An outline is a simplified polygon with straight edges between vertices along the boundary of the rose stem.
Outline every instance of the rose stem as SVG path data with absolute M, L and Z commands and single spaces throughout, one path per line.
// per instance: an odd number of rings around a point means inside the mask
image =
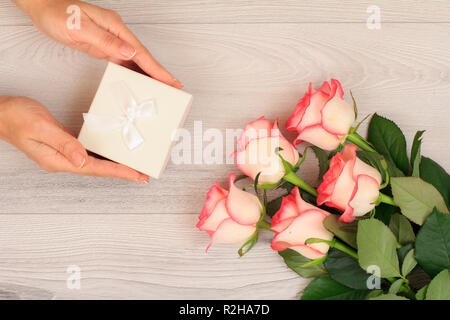
M 263 229 L 267 230 L 272 231 L 271 229 L 271 225 L 266 221 L 265 220 L 261 220 L 257 223 L 257 227 Z
M 387 204 L 398 207 L 399 206 L 395 203 L 393 198 L 380 192 L 378 197 L 377 202 L 379 202 Z
M 318 196 L 318 193 L 316 189 L 315 189 L 310 185 L 302 179 L 295 174 L 295 172 L 291 171 L 286 174 L 283 178 L 287 181 L 297 186 L 301 189 L 316 197 Z
M 355 258 L 355 259 L 359 259 L 358 258 L 357 252 L 343 243 L 339 241 L 335 238 L 331 241 L 322 239 L 315 238 L 311 238 L 306 240 L 305 244 L 318 243 L 322 242 L 327 244 L 331 247 L 333 247 Z
M 369 143 L 362 137 L 357 133 L 355 132 L 346 136 L 346 140 L 347 140 L 358 146 L 362 149 L 368 151 L 377 153 L 377 151 L 371 147 Z

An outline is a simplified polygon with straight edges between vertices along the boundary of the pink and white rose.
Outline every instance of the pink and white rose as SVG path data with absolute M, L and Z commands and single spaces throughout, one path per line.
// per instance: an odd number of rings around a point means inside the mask
M 357 146 L 353 145 L 346 145 L 342 153 L 338 153 L 331 159 L 329 169 L 323 177 L 323 181 L 317 190 L 319 194 L 317 198 L 318 205 L 326 204 L 325 205 L 338 208 L 344 212 L 338 220 L 351 223 L 356 217 L 362 216 L 372 210 L 379 195 L 379 190 L 382 179 L 381 175 L 376 169 L 357 158 L 356 153 Z
M 208 191 L 206 201 L 199 217 L 199 221 L 196 226 L 199 230 L 207 232 L 211 238 L 211 242 L 208 246 L 206 250 L 213 244 L 220 243 L 228 243 L 241 245 L 251 238 L 256 230 L 256 224 L 259 220 L 262 213 L 262 205 L 257 197 L 235 186 L 236 174 L 230 174 L 229 179 L 229 191 L 221 188 L 218 182 Z
M 353 107 L 348 104 L 343 98 L 343 90 L 339 81 L 331 78 L 330 84 L 325 81 L 319 90 L 315 91 L 310 82 L 308 92 L 299 101 L 292 116 L 288 120 L 286 124 L 287 131 L 297 131 L 298 135 L 294 143 L 297 144 L 305 141 L 329 151 L 336 149 L 340 143 L 344 140 L 355 120 L 355 115 Z
M 333 236 L 323 225 L 323 221 L 329 214 L 329 213 L 306 202 L 302 199 L 299 193 L 298 187 L 295 187 L 289 195 L 283 198 L 281 206 L 278 212 L 272 218 L 271 228 L 276 234 L 272 241 L 271 248 L 277 251 L 281 251 L 289 248 L 296 251 L 302 255 L 310 259 L 317 259 L 325 256 L 329 249 L 329 245 L 325 243 L 315 243 L 306 245 L 305 241 L 310 238 L 317 238 L 325 240 L 332 240 Z
M 238 141 L 239 150 L 234 153 L 237 167 L 246 175 L 254 180 L 258 173 L 262 172 L 257 183 L 262 184 L 277 183 L 285 174 L 285 170 L 281 160 L 277 152 L 288 162 L 294 166 L 299 161 L 299 155 L 294 145 L 284 138 L 280 132 L 278 126 L 278 120 L 276 119 L 273 124 L 262 117 L 257 120 L 247 124 Z

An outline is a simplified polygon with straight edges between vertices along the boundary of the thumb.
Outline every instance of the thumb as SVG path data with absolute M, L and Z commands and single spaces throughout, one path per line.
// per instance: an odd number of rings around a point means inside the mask
M 48 145 L 60 153 L 71 162 L 74 167 L 78 168 L 82 168 L 85 164 L 88 157 L 86 150 L 76 138 L 64 130 L 57 126 L 49 123 L 46 127 L 42 127 L 36 138 L 40 142 Z
M 78 32 L 78 40 L 82 42 L 86 43 L 90 45 L 96 49 L 101 51 L 108 56 L 114 58 L 122 60 L 129 60 L 133 58 L 136 53 L 136 49 L 132 46 L 112 33 L 104 29 L 96 24 L 96 23 L 89 19 L 84 23 L 82 27 Z

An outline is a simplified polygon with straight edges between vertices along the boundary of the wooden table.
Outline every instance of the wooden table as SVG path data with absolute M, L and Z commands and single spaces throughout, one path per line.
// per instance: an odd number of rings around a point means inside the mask
M 311 80 L 315 86 L 332 77 L 340 79 L 347 92 L 351 89 L 357 100 L 361 118 L 370 113 L 377 112 L 397 122 L 407 137 L 409 145 L 416 130 L 426 129 L 422 152 L 440 163 L 446 170 L 450 169 L 449 127 L 450 95 L 450 1 L 370 1 L 226 0 L 208 1 L 104 0 L 91 2 L 118 11 L 129 26 L 160 62 L 185 84 L 185 89 L 196 97 L 185 127 L 193 133 L 194 121 L 202 121 L 203 129 L 218 128 L 224 133 L 226 128 L 235 129 L 263 115 L 272 120 L 279 115 L 282 127 Z M 266 233 L 252 251 L 243 258 L 238 258 L 235 246 L 215 246 L 205 255 L 208 236 L 194 228 L 208 188 L 218 179 L 225 188 L 228 174 L 237 168 L 233 165 L 169 164 L 163 178 L 144 186 L 120 181 L 45 172 L 10 145 L 0 141 L 0 298 L 148 298 L 152 299 L 215 298 L 296 299 L 308 281 L 300 278 L 285 266 L 278 254 L 269 248 L 270 234 Z M 81 113 L 88 109 L 106 64 L 47 39 L 32 26 L 28 18 L 9 1 L 1 1 L 0 10 L 0 95 L 26 95 L 44 103 L 59 120 L 77 133 L 82 123 Z M 377 4 L 381 9 L 381 30 L 371 30 L 366 26 L 367 8 Z M 81 269 L 81 286 L 80 290 L 67 288 L 67 268 L 73 264 Z M 310 156 L 301 172 L 306 179 L 314 184 L 317 171 L 315 158 Z

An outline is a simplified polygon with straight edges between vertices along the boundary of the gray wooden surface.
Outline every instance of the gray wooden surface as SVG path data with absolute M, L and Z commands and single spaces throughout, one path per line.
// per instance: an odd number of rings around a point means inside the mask
M 333 76 L 340 79 L 345 89 L 354 91 L 362 117 L 375 111 L 397 121 L 410 142 L 416 130 L 426 129 L 423 151 L 450 171 L 449 125 L 450 93 L 450 1 L 444 1 L 268 1 L 155 1 L 138 0 L 124 1 L 103 0 L 91 3 L 117 10 L 130 27 L 164 65 L 185 84 L 185 89 L 196 97 L 185 127 L 193 132 L 194 121 L 203 120 L 203 128 L 235 129 L 262 115 L 272 119 L 278 116 L 283 125 L 311 81 L 317 85 Z M 89 178 L 62 174 L 48 174 L 7 143 L 0 141 L 0 299 L 17 298 L 155 298 L 180 299 L 185 298 L 294 299 L 308 282 L 285 267 L 280 257 L 269 248 L 270 234 L 266 234 L 248 256 L 239 259 L 233 246 L 214 246 L 207 255 L 204 251 L 209 236 L 196 230 L 195 224 L 207 191 L 216 179 L 225 184 L 229 172 L 237 170 L 234 165 L 169 164 L 163 178 L 146 186 L 108 179 Z M 106 64 L 52 42 L 37 32 L 26 17 L 8 1 L 0 2 L 0 95 L 22 95 L 34 98 L 45 104 L 59 120 L 77 133 L 81 125 L 81 113 L 87 110 Z M 368 30 L 366 8 L 377 4 L 381 9 L 381 30 Z M 67 289 L 68 265 L 78 265 L 81 269 L 81 290 Z M 316 160 L 310 157 L 301 172 L 306 179 L 315 184 Z

